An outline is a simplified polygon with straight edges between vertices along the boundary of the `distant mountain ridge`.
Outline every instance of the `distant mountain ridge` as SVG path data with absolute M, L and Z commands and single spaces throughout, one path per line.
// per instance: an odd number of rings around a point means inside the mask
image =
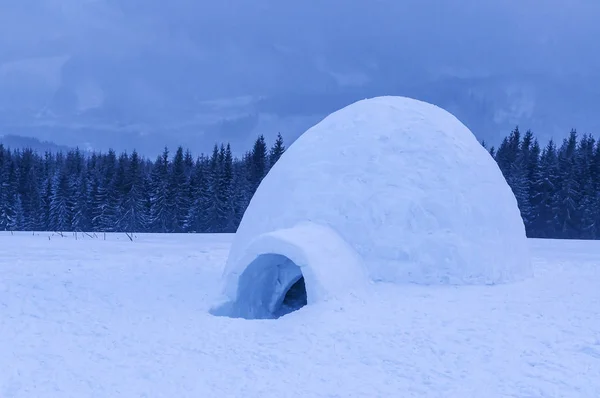
M 39 139 L 31 137 L 26 137 L 15 135 L 0 135 L 0 144 L 9 149 L 31 149 L 39 153 L 50 152 L 58 152 L 60 151 L 65 152 L 73 148 L 68 146 L 60 145 L 47 141 L 40 141 Z

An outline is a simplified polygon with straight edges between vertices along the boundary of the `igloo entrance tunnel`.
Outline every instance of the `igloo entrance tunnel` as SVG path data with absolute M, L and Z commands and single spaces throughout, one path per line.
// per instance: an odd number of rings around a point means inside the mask
M 524 225 L 514 196 L 496 163 L 465 125 L 448 112 L 431 104 L 403 97 L 378 97 L 357 102 L 330 115 L 306 132 L 292 144 L 265 178 L 252 199 L 235 236 L 224 272 L 224 291 L 227 303 L 218 307 L 212 313 L 243 318 L 276 318 L 302 306 L 351 293 L 373 282 L 432 285 L 476 285 L 508 283 L 530 277 L 531 270 Z
M 255 316 L 276 317 L 284 315 L 300 308 L 307 304 L 307 296 L 304 279 L 300 268 L 288 258 L 279 254 L 268 253 L 259 255 L 245 270 L 240 277 L 238 296 L 246 298 L 239 304 L 245 307 L 244 312 L 250 314 L 254 308 L 262 310 L 263 315 L 255 314 Z

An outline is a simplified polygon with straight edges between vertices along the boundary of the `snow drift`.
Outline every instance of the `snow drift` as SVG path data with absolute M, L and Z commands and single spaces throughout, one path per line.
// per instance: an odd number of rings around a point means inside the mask
M 431 104 L 403 97 L 379 97 L 357 102 L 330 115 L 302 135 L 286 152 L 263 181 L 252 199 L 234 239 L 224 272 L 225 294 L 229 302 L 219 308 L 216 313 L 247 318 L 272 318 L 290 311 L 280 309 L 288 288 L 303 279 L 307 304 L 352 291 L 369 281 L 397 283 L 472 285 L 508 283 L 531 276 L 531 270 L 524 225 L 514 196 L 495 162 L 465 125 L 448 112 Z

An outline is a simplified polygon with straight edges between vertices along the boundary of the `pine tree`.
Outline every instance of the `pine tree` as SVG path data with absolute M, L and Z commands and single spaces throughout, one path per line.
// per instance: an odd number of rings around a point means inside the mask
M 75 231 L 82 231 L 89 230 L 91 226 L 88 207 L 89 201 L 89 184 L 86 175 L 85 160 L 79 149 L 67 153 L 65 166 L 67 171 L 68 177 L 69 197 L 68 202 L 69 212 L 71 216 L 70 226 L 70 230 Z
M 3 209 L 0 209 L 0 228 L 7 230 L 15 230 L 20 226 L 17 219 L 19 216 L 19 212 L 23 212 L 18 190 L 19 175 L 19 171 L 15 156 L 9 154 L 6 175 L 6 179 L 2 189 L 4 193 L 3 198 L 4 205 Z
M 171 193 L 169 187 L 169 169 L 170 165 L 168 148 L 165 148 L 162 155 L 158 157 L 154 164 L 151 180 L 150 211 L 150 223 L 152 232 L 172 232 L 171 228 L 173 224 L 173 210 Z
M 99 164 L 97 185 L 94 189 L 95 193 L 92 206 L 92 224 L 95 231 L 102 232 L 112 232 L 117 230 L 119 209 L 119 200 L 116 182 L 117 160 L 116 154 L 113 150 L 109 150 L 107 154 L 101 158 Z
M 247 152 L 243 157 L 240 165 L 239 172 L 239 184 L 240 190 L 238 199 L 237 203 L 240 208 L 245 209 L 248 207 L 253 196 L 255 191 L 252 175 L 253 163 L 252 152 Z
M 522 216 L 526 224 L 531 217 L 532 212 L 529 203 L 529 197 L 526 171 L 526 167 L 529 157 L 532 136 L 531 131 L 527 133 L 524 140 L 521 140 L 521 136 L 518 125 L 508 137 L 503 140 L 496 154 L 496 158 L 498 165 L 515 196 Z
M 11 215 L 10 202 L 11 198 L 10 185 L 8 177 L 8 171 L 10 159 L 9 158 L 9 151 L 5 149 L 1 143 L 0 145 L 0 231 L 6 231 L 10 222 L 9 220 Z
M 148 217 L 146 203 L 146 199 L 144 196 L 144 184 L 143 165 L 138 153 L 134 150 L 129 160 L 124 186 L 124 195 L 122 209 L 123 214 L 120 224 L 121 231 L 129 232 L 142 232 L 146 230 L 148 222 Z
M 231 186 L 230 204 L 229 204 L 231 213 L 226 230 L 226 232 L 235 232 L 237 229 L 240 223 L 247 205 L 245 202 L 245 194 L 248 190 L 247 185 L 247 180 L 244 169 L 239 162 L 234 162 L 233 167 L 233 176 Z
M 555 213 L 558 199 L 556 194 L 559 183 L 557 150 L 554 141 L 550 140 L 542 152 L 540 160 L 540 167 L 537 177 L 534 182 L 535 190 L 536 216 L 532 225 L 533 235 L 536 237 L 547 238 L 555 236 L 557 229 L 557 224 L 555 221 Z
M 234 164 L 230 144 L 228 143 L 225 151 L 222 168 L 222 172 L 220 184 L 220 194 L 224 203 L 224 217 L 222 223 L 222 228 L 221 232 L 232 233 L 237 229 L 236 220 L 236 211 L 235 188 L 233 184 L 234 174 L 233 170 Z
M 34 231 L 44 229 L 45 225 L 44 219 L 43 202 L 41 189 L 43 181 L 38 174 L 39 167 L 34 166 L 28 171 L 27 176 L 26 185 L 22 196 L 27 199 L 24 207 L 25 229 Z
M 278 132 L 277 138 L 274 144 L 271 148 L 269 155 L 269 169 L 273 167 L 277 161 L 278 161 L 285 151 L 285 148 L 282 135 Z
M 50 202 L 50 213 L 49 217 L 50 223 L 49 227 L 53 230 L 60 232 L 69 231 L 71 226 L 71 218 L 69 202 L 70 189 L 69 188 L 69 177 L 64 166 L 56 172 L 52 184 L 52 194 Z
M 538 191 L 538 187 L 540 176 L 540 159 L 541 151 L 538 140 L 534 139 L 530 147 L 529 155 L 525 166 L 526 170 L 527 189 L 529 210 L 526 218 L 524 221 L 527 227 L 528 236 L 533 237 L 535 234 L 535 227 L 539 214 L 539 208 L 541 196 Z
M 597 211 L 595 207 L 596 191 L 593 174 L 593 163 L 595 152 L 595 139 L 590 135 L 584 135 L 580 141 L 575 159 L 575 168 L 576 178 L 581 191 L 581 195 L 577 211 L 580 217 L 580 227 L 576 234 L 578 238 L 595 239 L 597 235 L 596 225 Z
M 173 161 L 169 187 L 170 195 L 173 199 L 173 216 L 172 223 L 170 230 L 174 232 L 183 232 L 186 224 L 186 220 L 190 210 L 189 194 L 190 190 L 189 180 L 187 175 L 186 158 L 182 147 L 178 147 Z
M 578 206 L 580 198 L 580 187 L 576 172 L 577 132 L 572 130 L 568 138 L 564 140 L 558 154 L 559 184 L 557 194 L 557 202 L 558 206 L 555 213 L 555 221 L 560 232 L 560 237 L 565 238 L 574 238 L 577 234 L 577 230 L 581 227 L 580 220 L 580 216 L 578 212 Z
M 43 185 L 42 194 L 42 210 L 41 214 L 42 220 L 43 225 L 41 229 L 44 230 L 52 230 L 50 214 L 53 187 L 52 183 L 53 179 L 53 173 L 50 169 L 46 169 L 44 173 Z
M 35 154 L 31 149 L 25 148 L 22 152 L 20 158 L 17 163 L 19 170 L 19 180 L 18 193 L 21 197 L 22 203 L 24 224 L 21 228 L 29 230 L 35 230 L 40 228 L 39 215 L 41 207 L 41 198 L 39 190 L 39 183 L 36 171 L 36 158 Z
M 70 190 L 73 196 L 70 202 L 70 210 L 72 214 L 72 218 L 71 229 L 74 231 L 88 231 L 92 228 L 91 223 L 89 205 L 90 202 L 89 179 L 87 175 L 81 175 L 76 178 L 72 178 L 70 182 Z
M 516 146 L 517 154 L 511 168 L 509 184 L 513 190 L 518 203 L 521 215 L 528 230 L 534 215 L 530 201 L 530 191 L 531 185 L 529 181 L 529 172 L 528 167 L 531 162 L 531 153 L 533 142 L 533 134 L 529 129 L 525 134 L 520 142 L 511 143 L 509 138 L 509 143 Z
M 512 173 L 515 169 L 515 165 L 518 157 L 521 144 L 521 139 L 518 125 L 510 134 L 509 136 L 504 138 L 496 153 L 495 159 L 505 178 L 510 183 L 512 179 Z
M 206 227 L 206 231 L 210 233 L 218 233 L 222 231 L 224 227 L 224 220 L 226 220 L 226 212 L 225 208 L 226 204 L 224 201 L 222 189 L 223 187 L 221 179 L 222 179 L 223 170 L 224 152 L 221 154 L 217 145 L 215 145 L 210 160 L 210 166 L 208 172 L 208 205 L 205 212 L 205 219 L 204 223 Z
M 208 196 L 208 180 L 207 176 L 208 172 L 208 160 L 203 155 L 196 160 L 190 180 L 190 205 L 184 226 L 186 231 L 199 233 L 208 231 L 208 229 L 205 223 L 205 214 L 208 208 L 209 197 Z
M 262 180 L 265 176 L 268 170 L 267 148 L 264 137 L 265 136 L 261 135 L 256 140 L 251 153 L 251 160 L 249 172 L 250 181 L 251 197 L 255 193 Z
M 12 209 L 12 214 L 9 220 L 8 224 L 7 229 L 11 231 L 21 231 L 25 229 L 25 216 L 22 204 L 21 195 L 15 194 L 13 198 L 14 203 Z

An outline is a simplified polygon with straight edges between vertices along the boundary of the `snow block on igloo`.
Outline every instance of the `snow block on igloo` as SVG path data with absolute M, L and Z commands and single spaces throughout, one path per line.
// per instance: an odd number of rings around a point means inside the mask
M 243 257 L 230 268 L 226 275 L 227 295 L 231 300 L 213 310 L 212 314 L 251 319 L 261 319 L 276 318 L 303 306 L 297 305 L 287 309 L 283 302 L 287 293 L 294 284 L 302 278 L 305 297 L 303 305 L 320 301 L 361 288 L 367 279 L 361 259 L 354 250 L 333 231 L 328 227 L 308 222 L 304 222 L 288 229 L 283 229 L 263 234 L 254 239 L 245 250 Z
M 240 276 L 261 254 L 277 252 L 277 248 L 265 242 L 257 252 L 255 240 L 282 230 L 291 231 L 304 221 L 324 226 L 358 257 L 368 279 L 392 283 L 443 284 L 497 284 L 520 280 L 532 275 L 524 226 L 515 197 L 494 160 L 464 124 L 451 114 L 435 105 L 404 97 L 378 97 L 356 102 L 330 115 L 299 137 L 288 149 L 265 177 L 247 208 L 232 245 L 225 269 L 225 291 L 232 302 L 240 302 Z M 303 266 L 315 275 L 311 280 L 305 279 L 308 301 L 317 299 L 324 289 L 344 289 L 319 280 L 333 264 L 325 260 L 315 261 L 313 255 Z M 286 240 L 292 245 L 311 232 L 288 233 Z M 336 259 L 338 253 L 334 247 L 329 259 Z M 353 263 L 346 266 L 354 276 Z M 298 245 L 307 250 L 307 242 Z

